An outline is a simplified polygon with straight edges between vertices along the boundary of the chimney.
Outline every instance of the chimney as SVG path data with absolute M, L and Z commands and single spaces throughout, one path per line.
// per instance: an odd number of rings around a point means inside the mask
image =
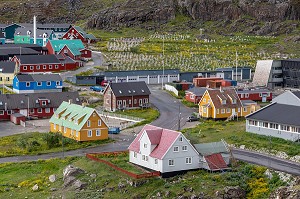
M 220 92 L 223 92 L 222 87 L 221 85 L 220 88 Z
M 34 16 L 33 21 L 33 28 L 34 30 L 33 29 L 34 35 L 34 44 L 36 44 L 36 16 Z
M 68 103 L 69 101 L 69 104 L 72 104 L 72 99 L 69 99 Z

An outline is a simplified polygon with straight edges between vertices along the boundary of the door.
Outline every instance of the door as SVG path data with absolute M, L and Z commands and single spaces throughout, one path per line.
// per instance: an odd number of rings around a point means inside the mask
M 123 106 L 125 109 L 126 105 L 126 100 L 123 100 Z
M 234 107 L 232 110 L 232 115 L 235 115 L 236 113 Z
M 267 94 L 263 94 L 262 97 L 262 102 L 266 102 L 267 100 Z
M 20 109 L 20 114 L 25 115 L 23 116 L 28 116 L 27 113 L 28 112 L 27 109 Z

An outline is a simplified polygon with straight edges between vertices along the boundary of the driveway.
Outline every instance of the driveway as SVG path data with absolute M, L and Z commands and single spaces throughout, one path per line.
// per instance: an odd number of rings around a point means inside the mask
M 179 129 L 192 127 L 200 123 L 198 122 L 186 122 L 187 119 L 192 113 L 197 111 L 197 109 L 190 108 L 185 106 L 177 99 L 172 96 L 167 92 L 162 90 L 160 86 L 154 85 L 156 86 L 149 86 L 151 91 L 150 100 L 151 103 L 158 109 L 160 113 L 160 117 L 156 120 L 151 123 L 153 125 L 158 126 L 163 128 L 167 128 L 173 130 L 177 130 Z M 178 124 L 180 119 L 180 127 Z

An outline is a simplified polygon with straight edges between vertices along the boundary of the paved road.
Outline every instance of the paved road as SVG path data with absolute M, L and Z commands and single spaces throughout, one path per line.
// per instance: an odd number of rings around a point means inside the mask
M 161 90 L 161 86 L 150 86 L 151 93 L 150 97 L 150 101 L 153 105 L 157 107 L 160 112 L 160 117 L 156 120 L 151 123 L 152 124 L 157 126 L 174 130 L 178 130 L 179 112 L 180 114 L 180 129 L 188 127 L 190 127 L 190 125 L 195 125 L 195 122 L 189 123 L 186 122 L 187 117 L 191 115 L 192 113 L 196 111 L 196 109 L 192 109 L 185 106 L 177 99 L 176 99 L 170 95 L 170 94 L 165 91 Z
M 272 169 L 300 176 L 300 163 L 295 162 L 279 158 L 275 156 L 268 155 L 256 152 L 246 150 L 238 149 L 233 148 L 232 151 L 234 158 L 240 160 L 250 163 L 265 166 Z

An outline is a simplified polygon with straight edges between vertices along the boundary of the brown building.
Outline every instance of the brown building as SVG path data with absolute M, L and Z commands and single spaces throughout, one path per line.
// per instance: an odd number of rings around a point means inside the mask
M 104 106 L 105 110 L 109 111 L 113 111 L 124 109 L 131 109 L 136 108 L 147 107 L 149 104 L 149 96 L 151 93 L 148 87 L 145 82 L 121 82 L 119 83 L 111 83 L 105 88 L 104 93 Z

